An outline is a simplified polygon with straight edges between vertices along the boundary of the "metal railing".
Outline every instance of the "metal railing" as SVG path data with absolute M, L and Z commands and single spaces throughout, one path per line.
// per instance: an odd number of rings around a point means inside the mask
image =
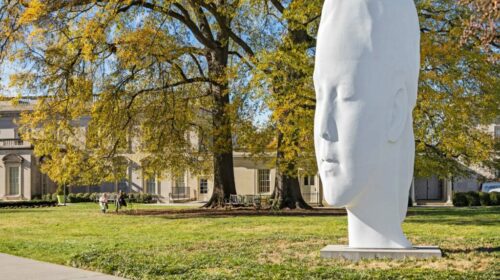
M 27 147 L 31 147 L 31 144 L 28 142 L 18 138 L 16 139 L 0 139 L 0 148 L 16 148 Z

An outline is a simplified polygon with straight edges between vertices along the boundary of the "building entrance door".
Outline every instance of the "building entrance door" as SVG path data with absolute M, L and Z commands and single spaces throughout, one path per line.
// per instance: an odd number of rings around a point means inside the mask
M 415 196 L 417 200 L 443 200 L 443 181 L 436 177 L 431 177 L 429 178 L 415 178 Z

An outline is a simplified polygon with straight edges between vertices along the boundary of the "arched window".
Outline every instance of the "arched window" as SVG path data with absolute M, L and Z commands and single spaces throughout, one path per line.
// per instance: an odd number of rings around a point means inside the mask
M 21 185 L 22 183 L 21 178 L 21 173 L 22 169 L 21 168 L 23 160 L 21 156 L 14 154 L 8 154 L 2 158 L 5 167 L 6 189 L 6 195 L 11 196 L 16 196 L 21 195 Z

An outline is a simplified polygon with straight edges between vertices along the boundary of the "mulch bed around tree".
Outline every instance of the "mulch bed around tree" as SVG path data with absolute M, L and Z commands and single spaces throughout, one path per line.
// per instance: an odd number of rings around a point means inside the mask
M 206 208 L 182 209 L 153 209 L 149 210 L 147 209 L 127 210 L 119 212 L 118 214 L 123 215 L 152 216 L 160 216 L 170 218 L 186 218 L 209 217 L 224 217 L 247 216 L 342 216 L 346 215 L 345 209 L 317 208 L 310 210 L 296 209 L 292 210 L 288 209 L 279 210 L 279 211 L 267 209 L 242 208 L 233 208 L 229 209 L 219 208 L 214 209 Z

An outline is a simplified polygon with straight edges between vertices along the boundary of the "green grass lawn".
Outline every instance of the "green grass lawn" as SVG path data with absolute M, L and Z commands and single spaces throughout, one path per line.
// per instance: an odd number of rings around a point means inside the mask
M 320 259 L 319 250 L 327 244 L 347 244 L 346 217 L 265 217 L 199 218 L 174 219 L 158 216 L 152 217 L 100 214 L 96 204 L 79 204 L 65 207 L 26 209 L 0 209 L 0 252 L 56 263 L 74 266 L 135 279 L 344 279 L 498 279 L 500 240 L 500 207 L 452 209 L 446 208 L 424 208 L 412 209 L 403 226 L 406 234 L 415 245 L 439 245 L 445 254 L 443 259 L 394 261 L 382 260 L 354 262 Z M 152 206 L 133 206 L 147 209 Z

